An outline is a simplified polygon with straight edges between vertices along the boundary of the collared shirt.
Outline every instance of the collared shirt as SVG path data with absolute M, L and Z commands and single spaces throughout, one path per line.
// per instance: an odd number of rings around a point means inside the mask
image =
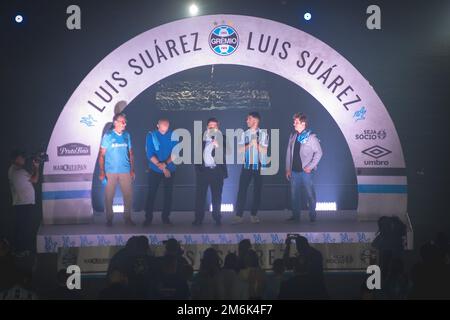
M 246 169 L 257 170 L 265 168 L 267 165 L 267 153 L 260 153 L 256 145 L 246 149 L 245 151 L 244 168 Z M 256 130 L 248 129 L 242 134 L 238 143 L 241 146 L 245 146 L 251 143 L 252 140 L 255 140 L 259 146 L 266 147 L 267 149 L 269 142 L 269 137 L 266 130 L 258 129 Z
M 213 153 L 215 148 L 213 142 L 215 141 L 208 135 L 207 134 L 205 141 L 205 146 L 203 154 L 203 156 L 205 167 L 213 168 L 217 166 L 216 165 Z
M 101 144 L 101 148 L 106 149 L 105 160 L 105 173 L 129 173 L 131 169 L 131 164 L 130 160 L 129 153 L 132 147 L 131 142 L 131 138 L 129 133 L 125 131 L 120 134 L 113 130 L 110 130 L 103 136 Z

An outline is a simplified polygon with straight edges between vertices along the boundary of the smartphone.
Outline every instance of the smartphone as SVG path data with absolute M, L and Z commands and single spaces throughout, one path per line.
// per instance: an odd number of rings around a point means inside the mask
M 292 234 L 288 233 L 287 236 L 287 238 L 293 240 L 297 239 L 300 235 L 298 234 Z

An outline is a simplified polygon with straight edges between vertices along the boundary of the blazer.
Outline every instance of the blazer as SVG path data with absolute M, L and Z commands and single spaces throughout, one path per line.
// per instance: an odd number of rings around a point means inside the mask
M 316 135 L 312 133 L 304 144 L 301 144 L 299 153 L 303 168 L 308 168 L 312 170 L 317 169 L 318 164 L 323 154 L 320 144 L 319 140 Z M 286 154 L 286 171 L 292 171 L 293 155 L 296 137 L 297 137 L 297 133 L 293 133 L 290 135 Z

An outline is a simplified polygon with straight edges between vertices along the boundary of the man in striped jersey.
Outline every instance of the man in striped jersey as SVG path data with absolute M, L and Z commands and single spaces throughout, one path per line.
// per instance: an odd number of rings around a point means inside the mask
M 259 128 L 261 117 L 258 112 L 250 112 L 246 120 L 248 128 L 241 136 L 238 142 L 239 152 L 244 154 L 244 162 L 240 176 L 236 207 L 236 215 L 232 224 L 239 224 L 243 222 L 243 215 L 247 194 L 247 190 L 252 180 L 254 185 L 253 200 L 251 211 L 251 223 L 259 223 L 260 221 L 257 215 L 260 203 L 262 186 L 262 176 L 261 171 L 267 167 L 267 152 L 269 141 L 269 137 L 266 131 Z

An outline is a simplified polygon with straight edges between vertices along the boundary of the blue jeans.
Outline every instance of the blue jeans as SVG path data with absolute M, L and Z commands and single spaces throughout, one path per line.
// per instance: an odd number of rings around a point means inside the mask
M 316 217 L 316 194 L 313 181 L 314 173 L 296 172 L 292 172 L 290 181 L 291 187 L 291 198 L 292 214 L 294 219 L 300 219 L 301 208 L 302 194 L 302 188 L 304 188 L 306 196 L 310 219 L 315 221 Z

